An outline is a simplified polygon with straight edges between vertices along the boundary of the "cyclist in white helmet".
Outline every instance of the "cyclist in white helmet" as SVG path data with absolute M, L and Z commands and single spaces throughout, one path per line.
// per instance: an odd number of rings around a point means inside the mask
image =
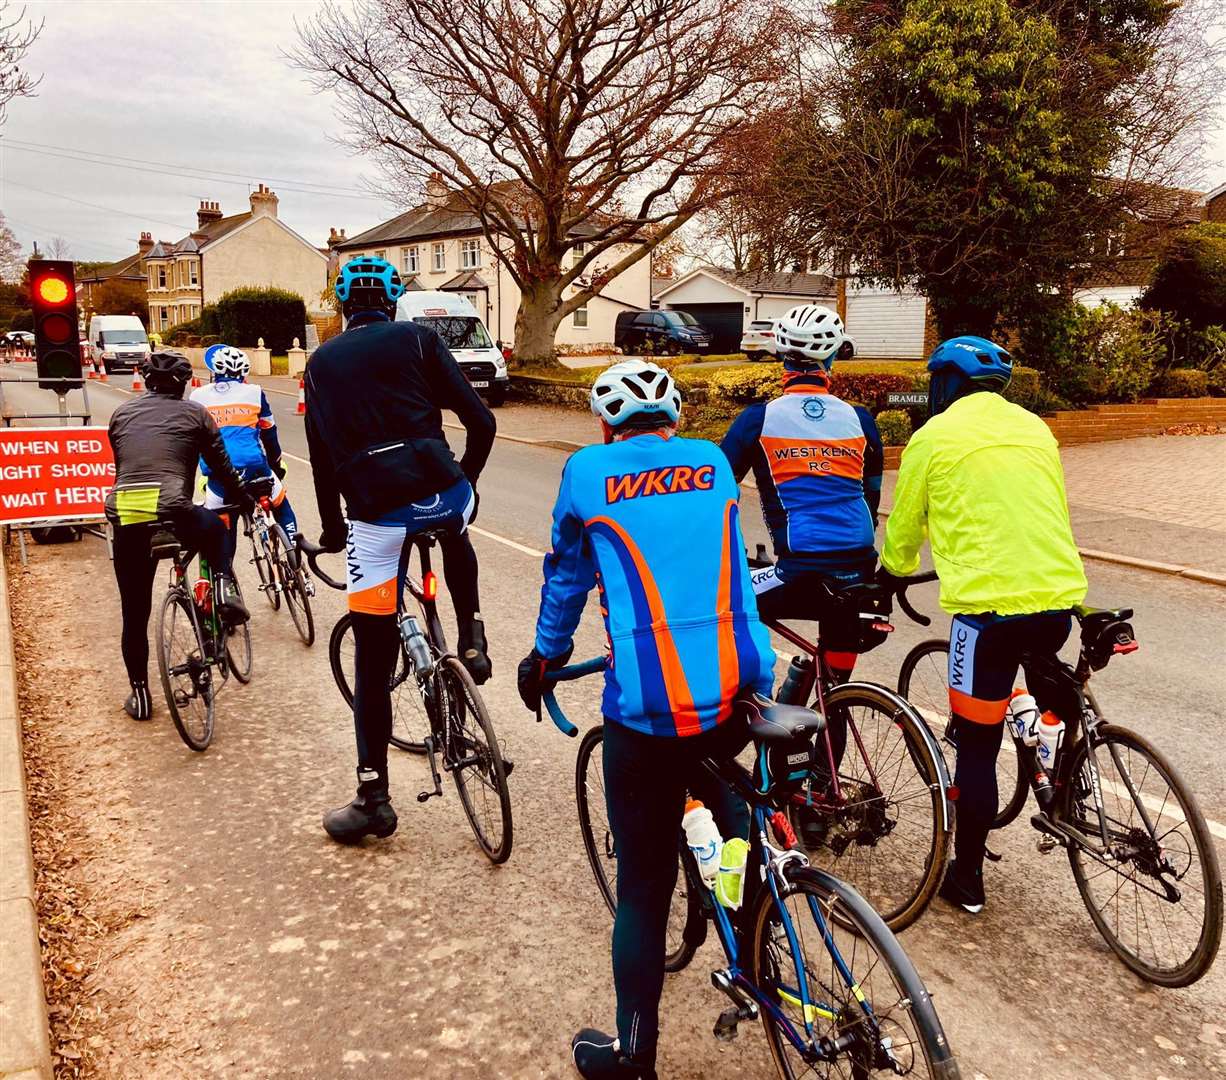
M 519 667 L 519 691 L 529 709 L 537 710 L 548 670 L 565 662 L 589 592 L 598 588 L 612 659 L 605 676 L 603 761 L 609 818 L 618 854 L 618 906 L 612 943 L 618 1036 L 584 1028 L 571 1041 L 574 1063 L 585 1078 L 654 1079 L 666 927 L 677 871 L 676 848 L 687 788 L 714 810 L 723 836 L 748 836 L 747 813 L 726 787 L 699 766 L 703 758 L 733 756 L 749 741 L 745 724 L 732 722 L 734 698 L 745 689 L 770 692 L 774 654 L 754 608 L 737 506 L 737 486 L 724 455 L 708 441 L 677 437 L 681 397 L 666 371 L 637 359 L 616 364 L 597 377 L 591 392 L 592 410 L 600 421 L 605 444 L 582 448 L 566 462 L 554 513 L 552 553 L 546 557 L 535 648 Z
M 259 385 L 245 381 L 250 371 L 250 362 L 243 350 L 223 344 L 209 359 L 213 374 L 212 382 L 193 391 L 189 399 L 204 405 L 219 428 L 228 454 L 236 470 L 246 482 L 271 476 L 273 484 L 271 498 L 275 519 L 292 542 L 297 530 L 296 517 L 287 497 L 283 481 L 286 472 L 273 413 L 265 393 Z M 205 508 L 215 509 L 225 502 L 224 493 L 202 458 L 201 469 L 208 478 L 205 494 Z M 235 543 L 237 522 L 230 523 L 231 554 Z

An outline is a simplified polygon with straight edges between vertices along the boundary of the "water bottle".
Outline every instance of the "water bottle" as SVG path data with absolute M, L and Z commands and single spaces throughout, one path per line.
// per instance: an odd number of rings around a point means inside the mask
M 1055 775 L 1054 768 L 1058 752 L 1062 744 L 1065 728 L 1065 722 L 1050 711 L 1043 713 L 1038 726 L 1038 760 L 1043 770 L 1050 774 Z
M 776 701 L 785 704 L 802 704 L 812 680 L 813 662 L 811 657 L 793 656 L 776 697 Z
M 1016 737 L 1028 746 L 1034 747 L 1038 739 L 1038 728 L 1040 716 L 1036 701 L 1031 694 L 1016 689 L 1008 704 L 1009 723 Z
M 206 615 L 210 615 L 212 611 L 212 591 L 210 581 L 204 578 L 200 578 L 195 582 L 194 591 L 195 602 L 200 610 Z
M 709 888 L 714 888 L 719 870 L 722 848 L 722 839 L 710 811 L 699 801 L 691 799 L 687 802 L 682 824 L 686 835 L 687 843 L 697 863 L 700 874 Z
M 735 837 L 724 843 L 721 854 L 715 892 L 719 903 L 728 910 L 737 911 L 742 905 L 744 893 L 744 877 L 750 849 L 747 841 L 739 837 Z
M 400 631 L 405 648 L 417 674 L 422 675 L 429 673 L 433 665 L 428 641 L 415 616 L 405 615 L 400 624 Z

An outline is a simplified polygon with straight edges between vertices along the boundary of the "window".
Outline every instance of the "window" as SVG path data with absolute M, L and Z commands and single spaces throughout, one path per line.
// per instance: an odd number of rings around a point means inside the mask
M 163 264 L 159 264 L 157 268 L 157 274 L 158 288 L 165 289 L 167 284 L 166 266 Z M 165 310 L 163 307 L 163 313 Z
M 438 333 L 449 349 L 484 349 L 492 347 L 492 343 L 481 321 L 467 316 L 415 316 L 413 321 Z
M 460 259 L 461 269 L 466 270 L 477 269 L 480 265 L 480 245 L 479 240 L 462 240 L 460 244 Z
M 573 325 L 578 328 L 586 328 L 588 325 L 588 309 L 586 301 L 583 306 L 576 309 L 573 313 Z
M 419 250 L 417 246 L 411 246 L 403 249 L 403 268 L 406 273 L 415 273 L 419 272 Z
M 168 308 L 165 306 L 159 306 L 159 324 L 162 329 L 166 328 L 168 324 Z M 163 271 L 163 278 L 164 276 L 164 269 Z
M 446 270 L 445 244 L 441 242 L 432 243 L 432 272 L 439 272 Z
M 196 260 L 189 260 L 189 269 L 190 283 L 193 287 L 199 285 L 198 270 L 198 264 Z
M 585 241 L 578 241 L 574 243 L 572 250 L 572 267 L 578 265 L 585 255 L 586 245 Z
M 377 259 L 386 260 L 386 250 L 377 250 L 374 254 Z

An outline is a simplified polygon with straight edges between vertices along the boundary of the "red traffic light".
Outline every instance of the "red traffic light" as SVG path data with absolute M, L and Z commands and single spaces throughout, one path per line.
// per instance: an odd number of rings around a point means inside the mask
M 71 292 L 68 282 L 59 276 L 47 275 L 38 281 L 36 288 L 39 299 L 45 303 L 59 305 L 69 299 Z

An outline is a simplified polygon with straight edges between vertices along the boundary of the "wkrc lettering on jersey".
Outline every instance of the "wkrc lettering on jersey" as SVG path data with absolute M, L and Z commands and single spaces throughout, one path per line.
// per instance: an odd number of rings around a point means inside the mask
M 606 478 L 606 502 L 611 505 L 628 499 L 659 495 L 711 490 L 714 484 L 714 466 L 702 465 L 696 468 L 679 465 L 669 466 Z

